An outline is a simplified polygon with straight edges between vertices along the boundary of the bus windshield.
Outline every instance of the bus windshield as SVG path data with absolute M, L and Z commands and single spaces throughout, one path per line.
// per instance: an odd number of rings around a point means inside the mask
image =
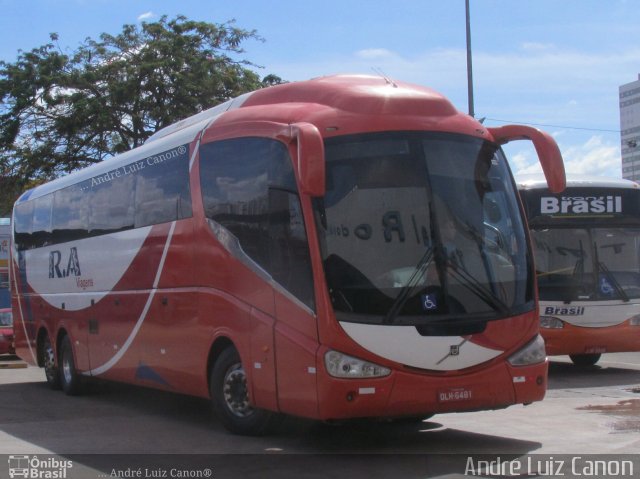
M 603 227 L 605 228 L 570 228 L 538 229 L 532 230 L 532 239 L 536 263 L 540 299 L 548 301 L 585 301 L 620 300 L 627 301 L 634 298 L 640 298 L 640 228 L 628 228 Z
M 325 196 L 314 203 L 325 272 L 333 306 L 338 320 L 379 324 L 414 325 L 474 319 L 490 320 L 511 316 L 533 309 L 533 284 L 524 228 L 508 166 L 501 150 L 494 145 L 480 139 L 459 135 L 416 132 L 393 132 L 333 138 L 326 141 L 327 189 Z

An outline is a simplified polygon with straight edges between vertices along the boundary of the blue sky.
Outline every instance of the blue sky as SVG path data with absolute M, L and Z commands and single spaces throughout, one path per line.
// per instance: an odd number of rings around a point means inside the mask
M 0 60 L 15 61 L 19 49 L 26 51 L 47 43 L 51 32 L 59 33 L 59 46 L 73 51 L 85 37 L 97 38 L 103 32 L 118 34 L 124 25 L 182 14 L 191 19 L 219 23 L 234 19 L 238 27 L 257 30 L 266 42 L 245 42 L 245 58 L 263 67 L 259 74 L 274 73 L 291 82 L 334 73 L 383 73 L 388 77 L 432 87 L 449 97 L 457 108 L 467 112 L 467 93 L 464 0 L 178 0 L 0 0 Z M 550 132 L 559 143 L 568 172 L 620 177 L 620 150 L 618 86 L 637 80 L 640 69 L 640 0 L 470 0 L 471 10 L 475 112 L 490 127 L 512 122 L 532 124 Z M 533 149 L 525 142 L 514 142 L 505 148 L 515 175 L 539 171 Z

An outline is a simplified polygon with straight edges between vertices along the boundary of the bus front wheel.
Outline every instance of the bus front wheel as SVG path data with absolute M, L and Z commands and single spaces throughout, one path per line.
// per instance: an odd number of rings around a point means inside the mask
M 595 365 L 599 360 L 602 354 L 580 354 L 576 355 L 570 355 L 571 361 L 577 366 L 586 367 Z
M 80 391 L 80 385 L 81 379 L 76 369 L 71 340 L 65 335 L 60 344 L 59 358 L 58 362 L 59 366 L 59 379 L 62 390 L 68 395 L 77 395 Z
M 229 347 L 220 354 L 212 369 L 210 380 L 210 394 L 213 411 L 225 428 L 235 434 L 251 436 L 257 436 L 266 434 L 278 423 L 279 415 L 269 411 L 255 408 L 250 404 L 246 374 L 238 353 L 235 348 Z

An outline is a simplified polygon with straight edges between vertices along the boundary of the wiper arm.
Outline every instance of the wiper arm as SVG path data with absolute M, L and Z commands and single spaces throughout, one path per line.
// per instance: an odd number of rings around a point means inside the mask
M 452 273 L 457 276 L 463 286 L 494 309 L 502 314 L 508 313 L 509 308 L 501 299 L 497 297 L 484 287 L 462 264 L 452 261 L 450 258 L 446 257 L 446 264 L 450 266 Z
M 489 276 L 491 288 L 492 297 L 498 299 L 498 289 L 496 283 L 493 269 L 487 257 L 484 240 L 478 231 L 476 227 L 466 222 L 465 224 L 466 228 L 466 232 L 470 234 L 473 239 L 476 243 L 484 265 L 487 272 Z M 479 282 L 475 281 L 479 284 Z
M 384 319 L 382 323 L 385 324 L 392 324 L 400 311 L 404 306 L 414 288 L 426 272 L 433 258 L 433 247 L 428 247 L 418 263 L 415 267 L 414 271 L 406 284 L 399 293 Z
M 615 290 L 623 302 L 628 302 L 631 300 L 623 289 L 618 281 L 605 264 L 598 259 L 597 244 L 598 243 L 594 242 L 595 259 L 598 267 L 605 275 L 608 279 Z

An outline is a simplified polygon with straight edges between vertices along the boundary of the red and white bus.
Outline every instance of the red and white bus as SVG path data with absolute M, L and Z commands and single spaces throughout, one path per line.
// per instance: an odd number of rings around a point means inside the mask
M 549 355 L 568 355 L 576 365 L 589 366 L 596 364 L 602 353 L 640 351 L 640 186 L 636 183 L 628 180 L 585 176 L 568 178 L 566 190 L 559 194 L 550 193 L 543 178 L 530 177 L 517 181 L 528 218 L 534 252 L 540 301 L 541 331 Z
M 18 355 L 44 368 L 48 383 L 73 395 L 83 377 L 98 377 L 209 398 L 223 425 L 235 433 L 258 434 L 268 430 L 280 413 L 325 420 L 365 417 L 425 417 L 434 413 L 498 408 L 541 400 L 546 390 L 547 363 L 538 323 L 531 251 L 515 184 L 499 144 L 528 137 L 534 143 L 553 190 L 564 188 L 564 170 L 557 144 L 540 130 L 522 126 L 488 128 L 457 110 L 443 96 L 427 88 L 366 76 L 335 76 L 277 86 L 249 93 L 158 132 L 139 148 L 24 193 L 15 205 L 11 266 Z

